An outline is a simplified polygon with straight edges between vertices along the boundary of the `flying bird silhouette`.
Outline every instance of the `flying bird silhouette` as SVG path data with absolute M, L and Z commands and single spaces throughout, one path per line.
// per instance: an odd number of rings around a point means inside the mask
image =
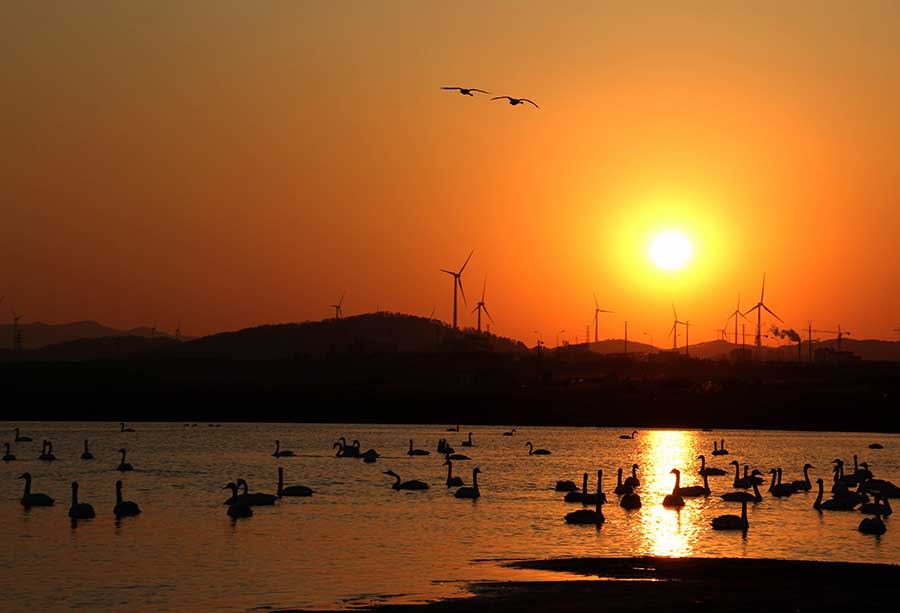
M 473 96 L 472 92 L 477 92 L 481 93 L 490 94 L 491 92 L 475 88 L 450 87 L 442 87 L 442 89 L 447 90 L 458 90 L 460 94 L 469 96 Z
M 531 104 L 537 108 L 540 108 L 536 103 L 529 99 L 522 98 L 522 99 L 515 98 L 508 96 L 499 96 L 491 99 L 494 100 L 507 99 L 512 106 L 518 105 L 526 102 Z

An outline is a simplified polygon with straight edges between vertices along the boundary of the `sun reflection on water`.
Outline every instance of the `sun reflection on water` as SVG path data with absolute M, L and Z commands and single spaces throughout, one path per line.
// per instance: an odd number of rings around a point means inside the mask
M 648 554 L 675 557 L 689 556 L 693 551 L 693 543 L 697 535 L 696 508 L 689 504 L 678 510 L 662 507 L 662 499 L 672 491 L 676 476 L 670 473 L 674 467 L 682 471 L 682 486 L 692 485 L 698 451 L 696 433 L 683 431 L 647 431 L 644 436 L 643 463 L 641 467 L 646 487 L 642 489 L 647 492 L 642 509 L 640 526 L 646 550 Z

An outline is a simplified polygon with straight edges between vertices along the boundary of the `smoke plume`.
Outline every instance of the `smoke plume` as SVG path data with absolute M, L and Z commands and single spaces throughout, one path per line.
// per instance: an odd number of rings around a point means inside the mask
M 776 336 L 783 339 L 788 338 L 794 342 L 801 342 L 801 337 L 799 333 L 792 329 L 780 329 L 774 325 L 770 331 Z

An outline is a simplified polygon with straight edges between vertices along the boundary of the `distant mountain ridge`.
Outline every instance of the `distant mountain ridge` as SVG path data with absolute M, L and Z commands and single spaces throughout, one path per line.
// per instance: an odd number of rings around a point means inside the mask
M 118 337 L 135 336 L 140 337 L 169 336 L 149 327 L 139 327 L 127 330 L 122 330 L 106 326 L 95 321 L 86 320 L 82 321 L 59 324 L 50 324 L 42 322 L 20 323 L 19 328 L 24 349 L 37 349 L 55 344 L 84 339 L 94 339 L 108 337 Z M 2 324 L 0 328 L 0 347 L 7 348 L 12 344 L 13 324 Z

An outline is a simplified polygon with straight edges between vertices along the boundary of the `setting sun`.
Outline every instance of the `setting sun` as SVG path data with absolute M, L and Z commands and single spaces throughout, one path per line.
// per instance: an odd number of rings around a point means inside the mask
M 672 271 L 682 269 L 691 259 L 692 250 L 690 241 L 684 233 L 676 230 L 667 230 L 656 235 L 651 242 L 649 249 L 650 258 L 659 269 Z

